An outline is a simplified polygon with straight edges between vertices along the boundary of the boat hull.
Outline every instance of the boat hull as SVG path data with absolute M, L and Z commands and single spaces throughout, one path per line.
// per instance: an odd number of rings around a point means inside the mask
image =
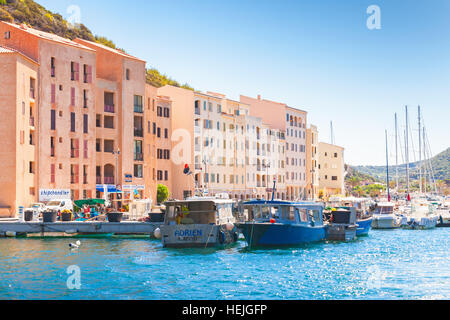
M 378 215 L 380 216 L 375 216 L 373 217 L 372 226 L 373 229 L 395 229 L 400 227 L 401 226 L 397 223 L 397 219 L 392 215 Z
M 254 222 L 248 222 L 246 223 L 242 223 L 237 225 L 244 236 L 249 246 L 290 246 L 313 242 L 321 241 L 326 239 L 326 226 L 316 226 L 318 227 L 311 226 L 292 224 L 252 223 Z
M 441 216 L 440 216 L 437 224 L 436 227 L 450 227 L 450 218 L 446 217 L 445 218 Z
M 161 228 L 161 236 L 163 247 L 168 248 L 195 248 L 218 247 L 234 244 L 238 241 L 238 233 L 236 227 L 231 230 L 227 230 L 225 226 L 213 225 L 163 225 Z
M 361 236 L 368 235 L 372 227 L 373 219 L 374 218 L 367 218 L 369 219 L 357 220 L 356 224 L 358 225 L 358 226 L 356 230 L 356 236 Z

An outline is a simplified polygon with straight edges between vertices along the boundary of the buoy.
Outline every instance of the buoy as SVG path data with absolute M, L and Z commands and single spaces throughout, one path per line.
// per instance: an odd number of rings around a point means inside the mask
M 271 219 L 270 222 L 270 223 L 275 224 L 276 222 L 276 220 L 275 219 Z
M 228 231 L 232 231 L 234 228 L 234 224 L 230 223 L 227 223 L 226 226 L 226 230 Z
M 8 237 L 16 237 L 16 232 L 12 231 L 6 231 L 5 236 Z
M 154 237 L 157 239 L 161 239 L 161 232 L 160 228 L 156 228 L 158 229 L 155 229 L 154 233 Z
M 75 244 L 71 243 L 70 242 L 69 247 L 74 248 L 79 248 L 81 244 L 81 243 L 78 239 Z

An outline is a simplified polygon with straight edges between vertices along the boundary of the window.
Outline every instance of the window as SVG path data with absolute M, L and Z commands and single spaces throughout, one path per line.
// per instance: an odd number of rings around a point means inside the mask
M 114 129 L 114 117 L 112 116 L 104 116 L 104 128 Z
M 54 143 L 55 138 L 54 137 L 50 137 L 50 156 L 53 157 L 55 156 L 55 141 Z
M 51 57 L 51 77 L 55 77 L 55 58 L 53 57 Z
M 170 116 L 170 112 L 169 108 L 165 107 L 164 110 L 164 117 L 169 118 Z
M 337 181 L 338 179 L 338 177 L 336 176 L 332 176 L 332 181 Z
M 166 127 L 164 130 L 164 138 L 168 139 L 168 130 Z
M 83 67 L 83 82 L 86 83 L 91 83 L 92 81 L 92 66 L 84 64 Z
M 73 86 L 71 89 L 71 106 L 75 106 L 75 89 Z
M 163 107 L 159 106 L 157 108 L 157 115 L 158 117 L 162 117 L 162 108 Z
M 142 178 L 143 177 L 142 168 L 143 170 L 143 165 L 139 164 L 135 164 L 134 167 L 134 177 L 138 178 Z
M 134 95 L 134 112 L 137 113 L 143 113 L 143 101 L 142 96 L 136 95 Z
M 71 122 L 71 132 L 75 132 L 75 113 L 73 112 L 71 112 L 71 118 L 70 116 Z
M 51 130 L 56 130 L 56 110 L 51 110 Z
M 34 174 L 35 173 L 34 162 L 30 161 L 29 164 L 29 172 L 30 174 Z
M 168 171 L 165 171 L 164 174 L 164 180 L 167 181 L 168 181 Z
M 88 108 L 88 92 L 85 88 L 83 91 L 83 106 L 84 108 Z
M 79 81 L 79 64 L 74 62 L 71 62 L 71 80 L 74 81 Z
M 89 115 L 85 114 L 83 116 L 83 133 L 87 134 L 88 132 L 88 116 Z
M 130 69 L 126 69 L 126 80 L 130 80 Z
M 4 38 L 6 39 L 10 39 L 10 31 L 6 31 L 4 34 Z

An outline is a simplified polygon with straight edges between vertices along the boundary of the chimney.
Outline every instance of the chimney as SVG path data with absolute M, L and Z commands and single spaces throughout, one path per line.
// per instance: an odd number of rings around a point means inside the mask
M 261 99 L 261 95 L 258 95 L 257 98 L 260 102 Z

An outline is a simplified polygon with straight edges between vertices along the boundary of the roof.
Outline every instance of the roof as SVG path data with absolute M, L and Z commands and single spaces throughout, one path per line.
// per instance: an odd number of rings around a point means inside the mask
M 146 61 L 133 56 L 126 53 L 120 50 L 109 47 L 99 43 L 86 40 L 85 39 L 77 38 L 76 40 L 80 42 L 88 44 L 102 49 L 121 56 L 131 59 L 146 63 Z
M 21 52 L 11 48 L 3 46 L 0 46 L 0 54 L 18 54 L 22 56 L 26 59 L 31 61 L 32 62 L 36 64 L 40 64 L 39 63 L 30 57 Z
M 242 203 L 245 205 L 276 205 L 297 206 L 319 206 L 323 207 L 323 204 L 318 202 L 313 202 L 303 201 L 297 202 L 278 200 L 271 201 L 261 200 L 253 200 Z
M 37 37 L 41 39 L 59 43 L 67 45 L 81 49 L 91 51 L 96 51 L 92 49 L 81 44 L 75 42 L 69 39 L 61 37 L 57 35 L 34 29 L 25 25 L 26 24 L 19 25 L 3 21 L 1 22 L 4 23 L 8 25 L 17 29 L 22 30 Z

